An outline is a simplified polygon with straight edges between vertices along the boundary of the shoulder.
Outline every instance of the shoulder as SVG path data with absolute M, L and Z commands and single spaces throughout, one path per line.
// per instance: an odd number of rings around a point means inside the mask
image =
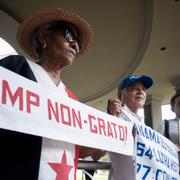
M 10 55 L 12 56 L 8 56 L 0 60 L 0 66 L 1 66 L 9 70 L 22 76 L 34 81 L 37 81 L 29 65 L 28 60 L 26 60 L 26 58 L 22 56 L 18 55 Z
M 66 91 L 69 97 L 77 101 L 78 101 L 78 99 L 70 89 L 66 87 Z
M 9 61 L 13 60 L 16 61 L 22 61 L 20 60 L 25 61 L 26 61 L 25 57 L 20 55 L 11 55 L 6 57 L 5 57 L 0 60 L 2 61 L 6 61 L 4 60 Z
M 170 122 L 174 122 L 179 120 L 175 118 L 176 119 L 171 119 L 167 120 Z
M 173 119 L 168 120 L 170 121 L 177 121 L 179 119 L 175 118 Z
M 0 66 L 10 69 L 13 69 L 11 68 L 15 67 L 20 64 L 27 64 L 27 59 L 26 61 L 25 57 L 18 55 L 12 55 L 8 56 L 0 60 Z
M 176 118 L 168 120 L 170 126 L 177 126 L 179 124 L 179 120 Z

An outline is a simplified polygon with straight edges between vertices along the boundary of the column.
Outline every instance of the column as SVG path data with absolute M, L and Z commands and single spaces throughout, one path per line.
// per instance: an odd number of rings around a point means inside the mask
M 146 102 L 144 106 L 144 110 L 145 124 L 156 130 L 157 130 L 158 125 L 159 125 L 162 120 L 162 113 L 161 108 L 162 102 L 162 98 L 153 96 L 152 95 L 148 95 L 147 98 Z

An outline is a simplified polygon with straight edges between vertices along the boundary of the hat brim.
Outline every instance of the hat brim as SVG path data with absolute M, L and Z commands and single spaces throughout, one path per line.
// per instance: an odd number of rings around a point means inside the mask
M 142 82 L 144 85 L 146 89 L 148 89 L 153 85 L 153 81 L 150 77 L 146 76 L 141 76 L 138 81 Z
M 81 48 L 79 53 L 78 56 L 81 55 L 87 51 L 90 45 L 92 40 L 93 34 L 92 30 L 88 23 L 78 15 L 70 11 L 62 9 L 63 8 L 50 8 L 42 10 L 36 12 L 23 21 L 20 25 L 17 32 L 17 40 L 21 48 L 31 57 L 35 60 L 38 59 L 38 55 L 33 47 L 32 42 L 32 37 L 34 32 L 37 28 L 38 27 L 43 24 L 58 21 L 65 21 L 70 23 L 73 24 L 78 31 L 79 35 L 79 39 Z

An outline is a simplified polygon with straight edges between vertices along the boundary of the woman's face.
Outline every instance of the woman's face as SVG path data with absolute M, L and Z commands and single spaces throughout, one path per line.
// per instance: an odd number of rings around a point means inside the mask
M 56 28 L 52 29 L 50 35 L 47 35 L 46 33 L 45 40 L 46 46 L 43 50 L 43 52 L 42 54 L 46 56 L 49 60 L 49 62 L 55 65 L 57 69 L 60 69 L 68 65 L 71 65 L 74 61 L 75 58 L 79 51 L 78 37 L 78 33 L 75 28 L 71 25 L 68 25 L 71 27 L 67 29 L 60 28 Z

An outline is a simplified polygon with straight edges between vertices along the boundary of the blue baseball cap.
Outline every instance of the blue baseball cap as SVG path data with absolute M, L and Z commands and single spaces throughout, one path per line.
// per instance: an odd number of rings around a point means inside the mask
M 122 80 L 118 87 L 118 91 L 119 91 L 127 87 L 128 86 L 129 86 L 135 83 L 136 82 L 142 82 L 147 90 L 149 88 L 153 85 L 153 80 L 148 76 L 143 75 L 141 76 L 131 75 Z

